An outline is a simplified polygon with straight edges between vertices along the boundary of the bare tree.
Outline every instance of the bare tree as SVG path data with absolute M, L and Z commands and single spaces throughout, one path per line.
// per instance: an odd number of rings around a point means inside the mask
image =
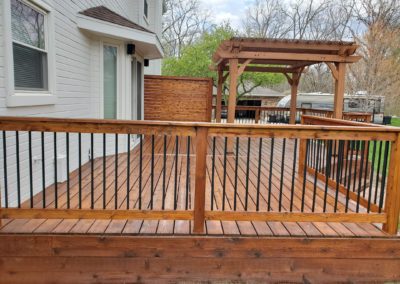
M 287 19 L 284 10 L 285 10 L 283 2 L 279 0 L 270 0 L 268 1 L 256 0 L 254 4 L 246 10 L 246 18 L 243 22 L 244 31 L 247 36 L 263 38 L 280 38 L 285 37 L 289 30 L 287 23 Z
M 198 0 L 166 0 L 166 13 L 164 14 L 163 25 L 163 44 L 166 56 L 169 57 L 171 56 L 180 57 L 182 49 L 187 45 L 189 45 L 199 38 L 203 32 L 211 26 L 210 17 L 209 12 L 202 9 Z

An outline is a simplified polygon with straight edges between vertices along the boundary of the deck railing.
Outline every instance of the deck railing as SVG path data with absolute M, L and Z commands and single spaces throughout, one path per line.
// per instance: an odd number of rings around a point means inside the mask
M 400 130 L 392 127 L 356 126 L 305 125 L 233 125 L 202 123 L 126 121 L 1 117 L 0 124 L 2 134 L 1 153 L 2 177 L 0 218 L 113 219 L 155 219 L 194 220 L 194 232 L 203 232 L 205 220 L 252 220 L 299 222 L 358 222 L 383 223 L 385 230 L 392 234 L 396 233 L 400 204 Z M 347 165 L 352 170 L 350 175 L 336 177 Z M 366 155 L 368 148 L 379 149 L 371 160 Z M 358 155 L 343 155 L 349 151 L 359 151 Z M 350 179 L 356 190 L 347 186 Z M 374 167 L 380 161 L 379 170 Z M 375 155 L 381 155 L 382 161 L 378 159 Z M 61 170 L 66 176 L 60 176 Z M 350 165 L 351 160 L 356 166 Z
M 275 124 L 288 124 L 290 119 L 290 108 L 257 106 L 236 106 L 235 111 L 235 123 Z M 296 123 L 300 123 L 301 115 L 309 115 L 329 118 L 333 118 L 333 111 L 322 109 L 296 108 Z M 343 119 L 353 121 L 369 123 L 372 121 L 373 113 L 345 112 L 343 112 Z M 216 122 L 215 113 L 215 106 L 213 106 L 212 117 L 211 121 Z M 222 110 L 227 111 L 227 107 L 222 105 Z M 226 118 L 222 118 L 222 122 L 226 122 Z

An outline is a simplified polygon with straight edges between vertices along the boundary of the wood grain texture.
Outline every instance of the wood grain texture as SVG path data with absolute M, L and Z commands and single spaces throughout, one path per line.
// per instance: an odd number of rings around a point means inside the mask
M 0 239 L 0 278 L 6 283 L 86 283 L 90 282 L 113 283 L 117 282 L 168 283 L 180 281 L 265 282 L 327 283 L 338 282 L 379 282 L 400 280 L 400 240 L 393 239 L 346 238 L 342 239 L 302 238 L 231 238 L 209 237 L 146 237 L 88 236 L 80 235 L 58 236 L 4 235 Z
M 144 116 L 145 120 L 178 121 L 210 122 L 211 118 L 212 78 L 167 77 L 165 76 L 145 76 L 144 85 Z

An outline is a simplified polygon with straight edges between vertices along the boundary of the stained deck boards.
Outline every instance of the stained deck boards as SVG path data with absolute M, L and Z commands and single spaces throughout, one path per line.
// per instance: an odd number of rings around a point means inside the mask
M 129 196 L 129 208 L 138 209 L 141 202 L 143 209 L 149 209 L 153 199 L 153 208 L 160 210 L 165 199 L 165 209 L 174 209 L 174 198 L 178 210 L 192 209 L 193 199 L 195 161 L 193 140 L 190 146 L 190 156 L 187 155 L 187 138 L 178 138 L 178 149 L 179 155 L 175 156 L 176 146 L 176 137 L 168 137 L 166 146 L 165 175 L 163 171 L 164 165 L 164 141 L 161 137 L 154 140 L 154 158 L 152 162 L 151 137 L 145 137 L 143 145 L 142 174 L 142 193 L 139 198 L 139 146 L 135 147 L 130 154 L 131 158 L 129 180 L 130 185 Z M 149 235 L 193 235 L 193 221 L 147 220 L 41 220 L 2 220 L 0 234 L 16 233 L 21 234 L 74 234 Z M 239 143 L 239 155 L 237 173 L 239 179 L 235 180 L 236 161 L 235 154 L 227 155 L 226 164 L 226 175 L 224 179 L 224 138 L 217 138 L 215 148 L 214 194 L 213 203 L 214 210 L 234 210 L 235 196 L 235 183 L 237 184 L 236 209 L 240 211 L 246 207 L 245 189 L 248 188 L 247 209 L 256 211 L 260 139 L 250 139 L 250 157 L 247 161 L 248 147 L 248 138 L 240 138 Z M 263 139 L 261 151 L 259 209 L 265 212 L 270 198 L 272 211 L 279 211 L 279 200 L 281 200 L 281 211 L 289 211 L 293 199 L 293 211 L 299 211 L 301 207 L 302 183 L 292 167 L 297 165 L 297 156 L 294 156 L 294 140 L 287 139 L 284 152 L 282 139 L 275 139 L 270 182 L 271 139 Z M 306 222 L 286 222 L 206 221 L 206 235 L 253 236 L 348 237 L 384 237 L 388 236 L 376 225 L 370 224 Z M 113 209 L 116 203 L 119 209 L 127 208 L 127 153 L 118 154 L 117 187 L 117 199 L 115 199 L 115 156 L 111 155 L 106 158 L 106 184 L 105 199 L 103 193 L 103 158 L 94 159 L 94 208 L 102 208 L 104 202 L 107 209 Z M 91 208 L 91 180 L 90 162 L 82 166 L 82 208 Z M 206 210 L 211 209 L 212 158 L 212 138 L 208 140 Z M 78 170 L 70 173 L 70 208 L 77 208 L 79 195 Z M 65 182 L 58 185 L 58 208 L 67 208 L 67 191 Z M 314 207 L 316 212 L 323 212 L 324 188 L 318 184 Z M 313 187 L 308 183 L 305 193 L 305 212 L 310 212 L 313 205 Z M 54 189 L 51 185 L 46 191 L 46 207 L 54 208 Z M 327 212 L 333 212 L 335 202 L 333 192 L 330 188 L 327 197 Z M 33 197 L 34 207 L 41 208 L 43 201 L 43 192 Z M 343 196 L 340 197 L 338 208 L 339 213 L 344 211 Z M 267 196 L 270 183 L 271 182 L 271 196 Z M 350 202 L 350 212 L 356 205 Z M 29 199 L 22 206 L 29 207 Z M 163 196 L 163 184 L 165 184 L 165 196 Z M 152 179 L 151 174 L 152 164 L 154 174 Z M 293 187 L 291 182 L 295 172 Z M 245 176 L 250 176 L 247 184 Z M 225 202 L 223 187 L 225 182 Z M 151 187 L 154 193 L 151 198 Z

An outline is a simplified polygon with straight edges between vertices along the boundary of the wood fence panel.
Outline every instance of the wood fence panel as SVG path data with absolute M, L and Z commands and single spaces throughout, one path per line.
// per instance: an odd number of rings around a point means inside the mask
M 211 122 L 211 117 L 212 84 L 212 78 L 198 78 L 180 77 L 158 76 L 145 76 L 144 93 L 144 120 L 178 121 Z

